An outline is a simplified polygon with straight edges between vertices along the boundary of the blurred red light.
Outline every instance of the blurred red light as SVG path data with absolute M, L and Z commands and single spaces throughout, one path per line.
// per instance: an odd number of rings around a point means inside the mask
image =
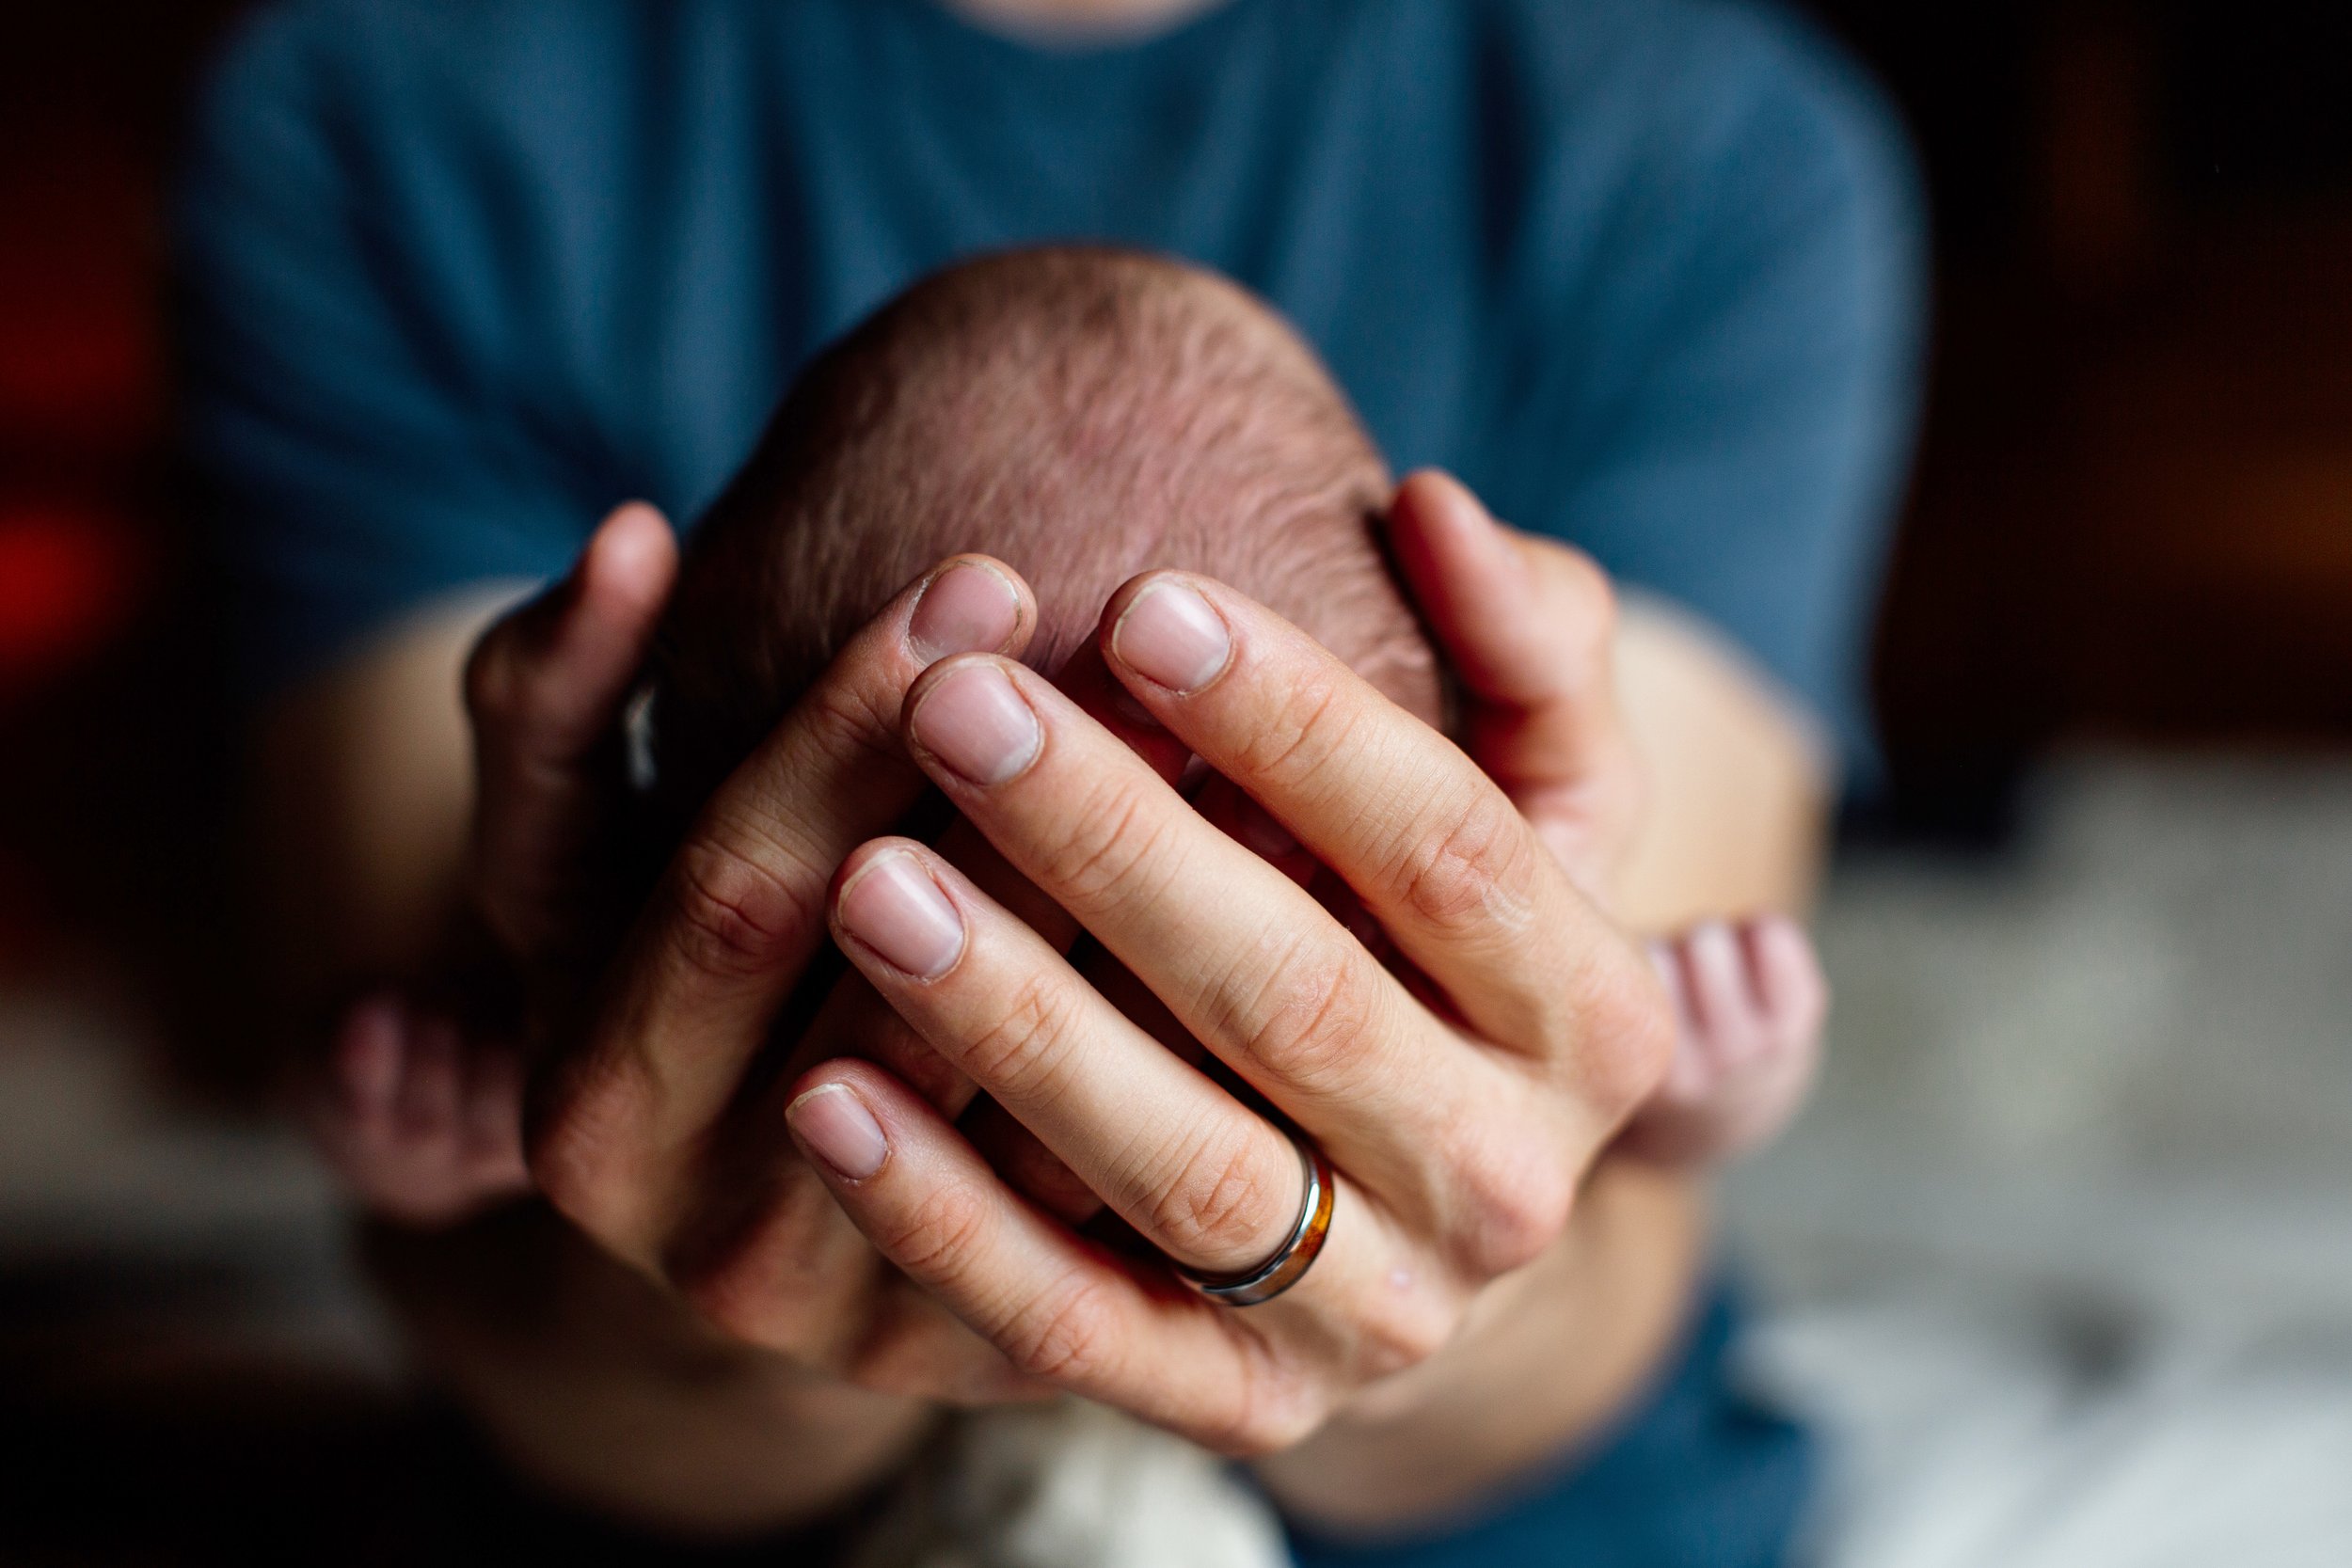
M 16 695 L 101 646 L 127 622 L 135 598 L 135 557 L 126 527 L 106 515 L 59 504 L 0 504 L 0 695 Z

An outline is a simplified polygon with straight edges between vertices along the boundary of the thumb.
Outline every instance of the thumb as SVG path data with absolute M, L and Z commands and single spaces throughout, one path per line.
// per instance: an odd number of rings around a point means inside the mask
M 587 859 L 620 782 L 622 716 L 676 578 L 677 545 L 664 517 L 652 506 L 631 502 L 612 512 L 594 533 L 569 574 L 545 594 L 507 615 L 484 635 L 468 664 L 465 693 L 474 736 L 477 786 L 473 865 L 476 892 L 492 930 L 524 961 L 544 958 L 577 916 L 575 899 L 593 874 Z
M 1390 541 L 1400 573 L 1470 701 L 1470 749 L 1484 768 L 1506 787 L 1573 785 L 1620 763 L 1624 739 L 1616 704 L 1613 661 L 1617 610 L 1608 578 L 1587 556 L 1564 545 L 1519 533 L 1497 523 L 1466 486 L 1443 472 L 1424 470 L 1406 477 L 1391 506 Z

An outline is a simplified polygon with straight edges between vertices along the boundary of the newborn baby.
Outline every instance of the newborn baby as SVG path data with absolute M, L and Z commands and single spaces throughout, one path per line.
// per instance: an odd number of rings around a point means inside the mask
M 673 821 L 692 809 L 792 704 L 850 634 L 904 585 L 946 554 L 981 550 L 1022 571 L 1037 594 L 1041 624 L 1025 657 L 1047 673 L 1082 676 L 1102 604 L 1128 577 L 1155 566 L 1196 570 L 1254 595 L 1321 641 L 1395 702 L 1440 728 L 1448 721 L 1445 675 L 1381 554 L 1377 521 L 1394 486 L 1383 462 L 1315 356 L 1263 305 L 1224 281 L 1164 260 L 1095 249 L 1019 252 L 968 262 L 916 284 L 813 363 L 786 399 L 752 460 L 691 538 L 657 656 L 650 761 L 657 804 Z M 1720 1161 L 1766 1140 L 1786 1124 L 1810 1080 L 1827 995 L 1804 936 L 1788 920 L 1706 924 L 1651 946 L 1682 1027 L 1669 1077 L 1620 1136 L 1622 1152 L 1686 1164 Z M 380 1012 L 348 1027 L 311 1119 L 329 1156 L 365 1199 L 394 1217 L 436 1224 L 522 1188 L 518 1076 L 512 1065 Z M 1269 858 L 1296 853 L 1271 820 L 1214 781 L 1197 798 L 1204 812 Z

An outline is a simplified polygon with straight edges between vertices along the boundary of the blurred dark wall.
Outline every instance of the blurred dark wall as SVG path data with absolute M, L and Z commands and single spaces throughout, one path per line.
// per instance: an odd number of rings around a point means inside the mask
M 2167 743 L 2342 744 L 2352 733 L 2352 6 L 2250 7 L 2208 0 L 1876 4 L 1824 0 L 1816 10 L 1873 65 L 1915 128 L 1938 215 L 1939 315 L 1928 428 L 1883 615 L 1877 675 L 1898 818 L 1934 828 L 1995 826 L 2018 768 L 2058 738 L 2122 733 Z M 85 0 L 0 8 L 0 970 L 49 961 L 60 932 L 99 934 L 208 974 L 198 935 L 222 929 L 221 784 L 228 759 L 200 634 L 210 596 L 176 517 L 165 447 L 157 193 L 193 64 L 233 8 L 232 0 Z
M 229 747 L 207 632 L 210 598 L 179 515 L 167 455 L 160 191 L 194 66 L 232 8 L 226 1 L 83 0 L 0 7 L 0 982 L 132 953 L 152 1001 L 185 1018 L 220 1016 L 196 1000 L 230 985 L 224 911 L 234 904 L 223 833 Z M 119 964 L 103 964 L 119 993 Z
M 2058 738 L 2106 735 L 2165 744 L 2342 745 L 2352 736 L 2352 7 L 2069 0 L 2041 5 L 1876 4 L 1825 0 L 1821 13 L 1872 61 L 1913 121 L 1937 209 L 1940 299 L 1929 423 L 1881 624 L 1877 683 L 1899 817 L 1934 831 L 1997 832 L 2020 768 Z

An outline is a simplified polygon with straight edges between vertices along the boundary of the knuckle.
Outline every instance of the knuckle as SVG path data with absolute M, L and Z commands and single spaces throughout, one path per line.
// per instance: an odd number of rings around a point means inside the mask
M 1113 1305 L 1104 1282 L 1085 1279 L 1046 1296 L 1030 1311 L 1016 1319 L 1000 1342 L 1008 1360 L 1024 1374 L 1066 1386 L 1087 1386 L 1099 1380 L 1111 1359 L 1115 1333 Z
M 1568 1227 L 1574 1201 L 1574 1186 L 1553 1167 L 1544 1166 L 1514 1200 L 1488 1209 L 1476 1260 L 1485 1275 L 1491 1277 L 1512 1273 L 1532 1264 L 1550 1251 Z
M 1261 1016 L 1244 1029 L 1240 1046 L 1248 1058 L 1280 1081 L 1295 1085 L 1324 1085 L 1343 1074 L 1349 1063 L 1360 1057 L 1362 1044 L 1378 1023 L 1375 991 L 1361 964 L 1344 958 L 1321 961 L 1304 960 L 1277 966 L 1273 992 Z
M 1043 852 L 1041 868 L 1055 892 L 1088 909 L 1148 895 L 1144 868 L 1162 866 L 1170 834 L 1170 817 L 1154 808 L 1155 799 L 1136 780 L 1118 779 L 1098 785 L 1073 815 L 1071 831 Z
M 819 917 L 818 879 L 784 876 L 754 859 L 700 839 L 681 848 L 675 863 L 673 899 L 681 952 L 697 972 L 726 981 L 747 978 L 768 970 Z
M 1451 1344 L 1464 1317 L 1460 1307 L 1428 1291 L 1402 1293 L 1386 1303 L 1384 1308 L 1366 1320 L 1359 1328 L 1359 1370 L 1368 1382 L 1415 1368 L 1438 1355 Z
M 1321 1426 L 1327 1413 L 1327 1402 L 1296 1366 L 1266 1350 L 1245 1361 L 1243 1375 L 1233 1381 L 1232 1399 L 1189 1435 L 1202 1447 L 1232 1459 L 1259 1459 L 1296 1446 Z
M 1344 688 L 1327 673 L 1304 677 L 1274 714 L 1241 745 L 1235 762 L 1238 775 L 1278 789 L 1299 784 L 1315 772 L 1327 757 L 1347 748 L 1355 722 L 1353 706 L 1343 700 Z
M 1531 838 L 1515 806 L 1497 792 L 1482 789 L 1468 806 L 1434 834 L 1422 830 L 1426 824 L 1414 824 L 1388 878 L 1403 906 L 1426 925 L 1443 933 L 1480 929 L 1498 920 L 1512 931 L 1523 930 L 1531 919 L 1535 862 Z
M 1577 1039 L 1567 1053 L 1579 1096 L 1605 1118 L 1613 1120 L 1629 1113 L 1664 1078 L 1676 1046 L 1677 1025 L 1664 986 L 1647 963 L 1629 950 L 1598 958 L 1587 967 L 1579 993 Z
M 871 683 L 852 678 L 835 670 L 808 692 L 795 717 L 804 720 L 807 732 L 817 750 L 827 756 L 845 757 L 873 756 L 898 762 L 898 693 L 879 691 Z
M 897 1224 L 876 1238 L 881 1250 L 908 1274 L 927 1283 L 951 1289 L 970 1275 L 991 1237 L 993 1212 L 984 1196 L 967 1181 L 951 1181 L 929 1195 Z
M 965 1052 L 964 1069 L 975 1081 L 1018 1096 L 1039 1093 L 1059 1071 L 1079 1026 L 1074 997 L 1055 974 L 1031 974 L 1024 977 L 1008 1000 L 1000 1015 L 971 1041 Z
M 1224 1137 L 1201 1145 L 1190 1154 L 1177 1177 L 1155 1197 L 1149 1214 L 1155 1241 L 1165 1248 L 1187 1257 L 1212 1259 L 1270 1249 L 1286 1215 L 1282 1207 L 1296 1200 L 1270 1183 L 1253 1139 Z
M 1456 1163 L 1457 1212 L 1451 1249 L 1456 1266 L 1470 1278 L 1488 1279 L 1517 1271 L 1545 1255 L 1567 1229 L 1576 1198 L 1576 1185 L 1561 1152 L 1538 1138 L 1519 1137 L 1489 1143 Z

